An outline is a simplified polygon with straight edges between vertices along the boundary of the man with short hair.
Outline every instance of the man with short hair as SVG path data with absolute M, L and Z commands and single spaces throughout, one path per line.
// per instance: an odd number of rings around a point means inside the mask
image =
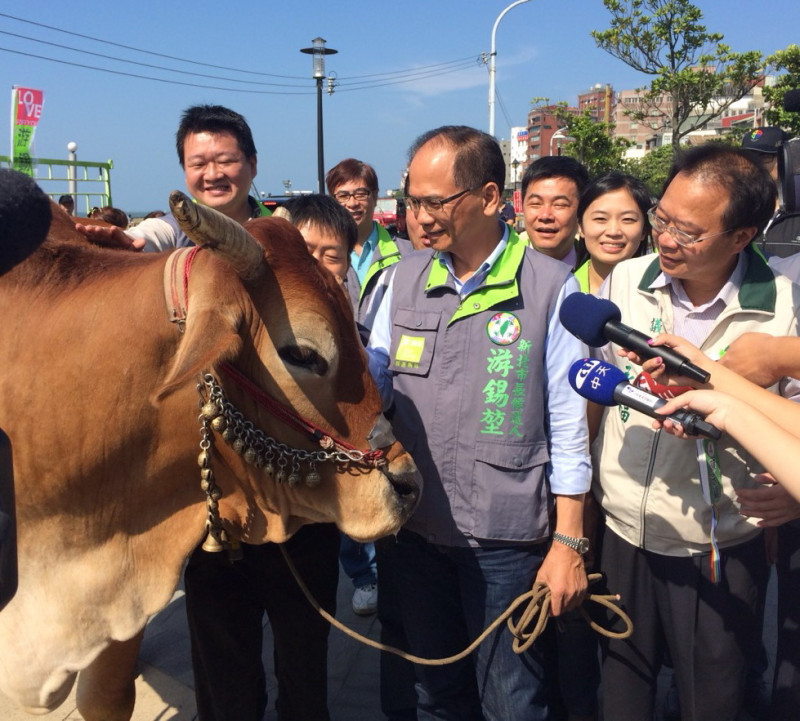
M 574 245 L 578 231 L 577 207 L 580 196 L 589 179 L 586 168 L 575 159 L 565 156 L 545 156 L 526 167 L 521 183 L 525 232 L 528 240 L 535 249 L 565 263 L 571 268 L 575 266 L 576 257 Z
M 188 192 L 197 202 L 212 208 L 240 223 L 244 223 L 251 218 L 270 215 L 269 211 L 248 193 L 257 172 L 257 153 L 250 127 L 241 114 L 220 105 L 197 105 L 184 110 L 176 135 L 176 147 L 179 161 L 185 172 L 185 181 Z M 136 250 L 159 251 L 194 245 L 178 226 L 173 214 L 169 213 L 161 217 L 147 219 L 125 231 L 83 225 L 79 227 L 89 238 L 101 243 L 126 247 Z
M 357 228 L 350 215 L 344 211 L 341 206 L 328 196 L 313 194 L 292 197 L 275 212 L 276 216 L 284 217 L 297 227 L 306 242 L 309 252 L 320 264 L 331 272 L 342 282 L 346 281 L 350 265 L 349 254 L 353 249 L 357 240 Z
M 586 353 L 583 345 L 565 331 L 557 318 L 563 297 L 578 288 L 567 267 L 529 249 L 499 217 L 505 170 L 500 145 L 489 135 L 465 126 L 446 126 L 422 135 L 411 148 L 406 205 L 419 223 L 427 244 L 435 253 L 412 253 L 396 264 L 370 338 L 371 366 L 387 406 L 394 400 L 393 424 L 397 438 L 407 443 L 424 478 L 425 490 L 415 514 L 400 532 L 390 561 L 411 653 L 428 658 L 442 658 L 461 651 L 521 593 L 530 590 L 534 579 L 548 583 L 551 591 L 554 616 L 579 604 L 587 584 L 581 554 L 586 548 L 582 525 L 583 495 L 589 488 L 590 473 L 584 401 L 567 386 L 569 364 Z M 418 720 L 532 721 L 549 718 L 542 659 L 536 644 L 522 654 L 514 653 L 509 635 L 497 631 L 468 658 L 446 666 L 417 666 Z M 556 507 L 556 534 L 551 534 L 549 512 L 552 498 Z
M 75 208 L 75 203 L 74 198 L 70 195 L 61 195 L 58 200 L 58 204 L 68 215 L 73 216 Z
M 400 260 L 401 256 L 411 250 L 409 242 L 391 236 L 386 228 L 373 219 L 378 195 L 378 180 L 374 169 L 365 162 L 351 158 L 342 161 L 328 171 L 326 181 L 327 190 L 352 216 L 358 226 L 358 238 L 351 254 L 351 265 L 360 287 L 357 320 L 367 328 L 371 328 L 374 313 L 380 303 L 384 286 L 380 281 L 384 271 Z
M 622 405 L 606 410 L 593 451 L 599 482 L 595 490 L 606 520 L 601 562 L 610 589 L 621 595 L 634 623 L 634 635 L 626 640 L 608 639 L 603 668 L 604 718 L 609 721 L 651 718 L 658 674 L 666 650 L 673 660 L 683 719 L 736 719 L 741 709 L 744 675 L 749 657 L 757 653 L 760 645 L 759 594 L 767 579 L 763 539 L 757 520 L 740 515 L 736 490 L 755 487 L 754 475 L 763 469 L 726 435 L 719 442 L 682 440 L 653 429 L 651 419 Z M 652 335 L 663 331 L 683 336 L 717 360 L 741 334 L 754 331 L 776 335 L 798 335 L 795 288 L 788 279 L 775 274 L 750 244 L 772 215 L 776 188 L 765 171 L 748 159 L 742 150 L 709 142 L 677 156 L 660 201 L 648 212 L 658 253 L 618 263 L 599 291 L 619 306 L 623 323 Z M 618 355 L 611 343 L 598 351 L 634 379 L 640 369 L 631 355 Z M 784 378 L 776 389 L 789 396 L 797 393 L 797 384 Z
M 378 193 L 378 180 L 374 169 L 365 162 L 352 158 L 346 158 L 330 169 L 326 176 L 326 184 L 329 194 L 351 214 L 358 228 L 357 241 L 350 254 L 350 271 L 348 275 L 348 290 L 358 292 L 358 301 L 355 308 L 356 320 L 368 335 L 376 312 L 386 288 L 383 278 L 385 270 L 399 261 L 403 253 L 410 251 L 410 243 L 404 241 L 399 244 L 382 225 L 373 219 Z M 378 579 L 375 547 L 373 543 L 360 544 L 342 534 L 339 560 L 355 587 L 352 601 L 353 611 L 359 615 L 371 615 L 377 611 L 378 599 Z
M 232 562 L 225 553 L 207 552 L 199 545 L 189 558 L 184 575 L 198 721 L 262 721 L 268 701 L 266 677 L 262 661 L 263 617 L 268 614 L 274 642 L 275 669 L 278 685 L 276 704 L 280 721 L 327 721 L 327 640 L 330 626 L 308 603 L 288 568 L 278 544 L 238 544 L 243 557 Z M 196 201 L 208 206 L 241 223 L 268 212 L 247 194 L 257 170 L 257 155 L 250 128 L 242 115 L 225 107 L 204 105 L 188 108 L 182 116 L 176 138 L 179 159 L 185 170 L 187 188 Z M 283 545 L 314 596 L 328 612 L 335 613 L 338 578 L 338 529 L 330 523 L 305 525 Z M 136 250 L 161 251 L 192 245 L 171 214 L 144 221 L 132 230 L 82 226 L 89 238 Z

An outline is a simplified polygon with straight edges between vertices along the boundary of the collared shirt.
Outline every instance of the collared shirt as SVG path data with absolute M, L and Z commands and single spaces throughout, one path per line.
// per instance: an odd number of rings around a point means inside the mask
M 698 306 L 694 305 L 688 297 L 681 281 L 662 272 L 649 285 L 649 289 L 669 288 L 670 300 L 673 307 L 673 327 L 669 332 L 682 337 L 699 348 L 707 339 L 719 317 L 729 304 L 735 300 L 743 283 L 748 265 L 747 253 L 741 252 L 735 267 L 725 284 L 712 299 Z M 779 383 L 779 395 L 800 403 L 800 380 L 785 377 Z M 609 299 L 608 285 L 613 272 L 603 283 L 597 293 L 598 297 Z M 611 343 L 603 347 L 603 357 L 610 361 Z
M 718 317 L 723 311 L 737 296 L 747 269 L 747 257 L 740 252 L 737 263 L 731 275 L 715 297 L 703 304 L 695 306 L 689 298 L 681 281 L 662 272 L 651 284 L 650 288 L 669 287 L 670 297 L 673 308 L 673 333 L 682 337 L 698 347 L 702 345 L 710 333 Z
M 378 231 L 377 222 L 373 220 L 373 227 L 371 232 L 362 246 L 361 251 L 361 255 L 357 254 L 355 250 L 351 251 L 351 266 L 355 271 L 358 277 L 360 286 L 363 286 L 368 271 L 370 266 L 372 256 L 378 243 Z
M 585 493 L 590 486 L 591 466 L 588 453 L 588 439 L 585 425 L 574 421 L 585 417 L 586 401 L 572 390 L 568 381 L 568 369 L 573 362 L 587 355 L 587 347 L 566 330 L 559 321 L 559 309 L 565 296 L 579 290 L 576 279 L 569 275 L 559 294 L 554 311 L 549 323 L 545 351 L 546 359 L 545 376 L 547 405 L 546 412 L 549 431 L 551 460 L 548 470 L 548 478 L 552 492 L 556 494 L 571 495 Z M 392 340 L 392 322 L 390 311 L 392 303 L 394 276 L 393 271 L 385 294 L 376 315 L 368 347 L 370 370 L 378 385 L 386 409 L 392 403 L 392 373 L 389 369 L 390 351 Z M 453 273 L 452 258 L 449 253 L 440 253 L 438 261 L 443 263 L 452 277 L 462 298 L 480 286 L 506 246 L 510 230 L 505 226 L 501 240 L 473 276 L 461 284 Z M 522 295 L 532 290 L 523 288 Z

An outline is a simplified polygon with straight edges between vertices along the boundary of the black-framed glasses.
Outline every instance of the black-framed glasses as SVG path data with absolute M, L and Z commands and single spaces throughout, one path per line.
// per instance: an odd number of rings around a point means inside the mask
M 405 201 L 407 205 L 415 215 L 419 212 L 420 208 L 424 208 L 427 213 L 442 212 L 444 205 L 458 199 L 466 194 L 475 190 L 481 186 L 476 186 L 465 189 L 451 196 L 442 199 L 432 198 L 418 198 L 411 196 L 406 196 Z
M 334 198 L 341 204 L 345 204 L 351 197 L 358 201 L 363 201 L 368 199 L 371 195 L 371 191 L 365 188 L 359 188 L 352 192 L 346 191 L 338 191 L 334 193 Z
M 679 229 L 672 225 L 666 220 L 655 214 L 658 209 L 658 204 L 647 210 L 647 216 L 651 225 L 653 232 L 659 235 L 666 231 L 676 243 L 683 247 L 690 247 L 699 242 L 731 232 L 731 230 L 726 230 L 700 237 L 696 237 Z

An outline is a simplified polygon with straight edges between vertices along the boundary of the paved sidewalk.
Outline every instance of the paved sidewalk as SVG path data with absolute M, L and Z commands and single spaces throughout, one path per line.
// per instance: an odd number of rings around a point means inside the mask
M 196 721 L 188 632 L 185 615 L 184 593 L 179 589 L 169 605 L 151 621 L 147 629 L 140 657 L 140 674 L 136 681 L 137 699 L 132 721 Z M 379 721 L 384 718 L 380 712 L 379 693 L 379 651 L 358 642 L 334 628 L 331 632 L 329 647 L 329 705 L 332 721 Z M 345 573 L 340 571 L 337 618 L 349 627 L 370 638 L 378 640 L 379 625 L 376 616 L 357 617 L 351 609 L 352 585 Z M 767 608 L 764 634 L 770 665 L 764 679 L 771 684 L 775 651 L 775 594 L 774 573 L 767 596 Z M 265 625 L 264 663 L 267 669 L 270 707 L 263 721 L 278 721 L 273 707 L 276 693 L 276 685 L 272 671 L 272 647 L 269 626 Z M 0 720 L 5 721 L 31 721 L 34 717 L 21 710 L 8 700 L 0 695 Z M 45 717 L 50 721 L 83 721 L 75 708 L 74 689 L 72 695 L 60 708 Z M 668 679 L 662 674 L 659 692 L 661 699 L 666 692 Z M 660 703 L 653 721 L 662 719 Z M 743 714 L 739 721 L 751 721 L 749 715 Z
M 136 680 L 136 703 L 132 721 L 197 721 L 188 634 L 183 590 L 178 590 L 169 605 L 153 619 L 148 626 L 140 655 L 140 674 Z M 379 708 L 378 672 L 379 652 L 358 642 L 333 627 L 329 643 L 329 705 L 332 721 L 376 721 L 382 718 Z M 380 634 L 376 616 L 360 617 L 352 613 L 351 602 L 353 589 L 349 578 L 341 571 L 338 595 L 338 620 L 362 634 L 376 640 Z M 263 721 L 278 721 L 273 707 L 277 689 L 272 669 L 272 643 L 268 623 L 264 635 L 264 662 L 268 672 L 269 709 Z M 75 706 L 75 689 L 67 701 L 55 711 L 44 717 L 50 721 L 83 721 Z M 30 721 L 34 718 L 0 694 L 0 720 L 5 721 Z

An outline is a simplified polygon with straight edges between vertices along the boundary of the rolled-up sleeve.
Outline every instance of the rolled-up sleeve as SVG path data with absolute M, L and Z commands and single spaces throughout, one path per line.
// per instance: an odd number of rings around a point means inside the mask
M 545 353 L 545 381 L 546 415 L 549 437 L 551 461 L 547 472 L 552 493 L 560 495 L 574 495 L 588 492 L 591 481 L 591 462 L 589 452 L 589 438 L 586 417 L 586 400 L 571 388 L 568 378 L 568 372 L 574 361 L 587 357 L 588 349 L 585 344 L 566 330 L 559 320 L 560 307 L 564 298 L 571 293 L 579 291 L 579 285 L 571 275 L 565 282 L 560 292 L 549 324 Z

